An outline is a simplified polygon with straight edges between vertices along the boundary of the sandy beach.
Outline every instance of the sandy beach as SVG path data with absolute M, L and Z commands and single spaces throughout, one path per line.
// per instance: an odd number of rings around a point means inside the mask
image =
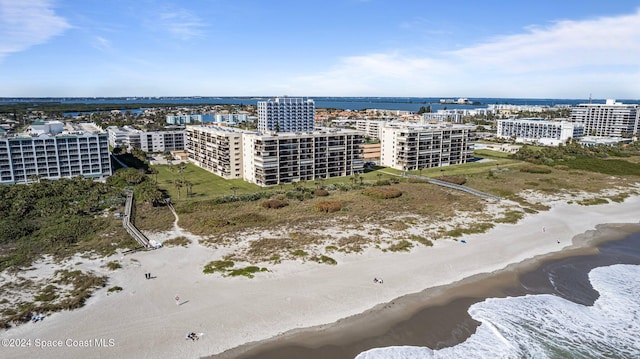
M 337 266 L 286 261 L 251 279 L 241 277 L 229 278 L 201 273 L 205 265 L 233 248 L 212 249 L 197 244 L 197 238 L 187 233 L 182 234 L 196 241 L 187 248 L 175 247 L 117 257 L 123 267 L 110 273 L 107 287 L 96 292 L 81 309 L 52 314 L 40 323 L 28 323 L 3 332 L 2 339 L 21 339 L 23 344 L 29 341 L 29 346 L 2 348 L 2 356 L 6 358 L 44 357 L 53 358 L 117 357 L 128 358 L 154 358 L 199 357 L 217 354 L 245 344 L 280 337 L 293 330 L 333 324 L 341 319 L 354 316 L 407 295 L 446 285 L 484 273 L 490 273 L 526 260 L 584 246 L 596 237 L 596 225 L 606 223 L 639 223 L 640 196 L 631 196 L 622 203 L 586 206 L 558 201 L 549 203 L 551 210 L 527 216 L 516 224 L 499 224 L 488 232 L 464 237 L 465 243 L 453 240 L 437 240 L 432 247 L 418 247 L 406 253 L 383 252 L 373 248 L 359 254 L 336 254 Z M 186 340 L 185 336 L 188 332 L 205 333 L 198 341 Z M 107 293 L 107 288 L 118 285 L 124 289 L 120 293 Z M 384 284 L 373 283 L 373 277 L 383 278 Z M 115 259 L 107 258 L 98 261 L 95 267 L 101 268 L 99 264 Z M 394 315 L 392 305 L 385 315 Z M 145 273 L 151 273 L 152 279 L 145 279 Z

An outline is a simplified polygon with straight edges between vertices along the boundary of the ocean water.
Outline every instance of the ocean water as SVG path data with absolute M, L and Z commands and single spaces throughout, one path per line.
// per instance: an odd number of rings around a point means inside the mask
M 549 106 L 560 105 L 575 105 L 588 102 L 588 99 L 537 99 L 515 98 L 469 98 L 469 100 L 480 103 L 480 105 L 439 104 L 440 98 L 436 97 L 344 97 L 304 96 L 315 100 L 315 108 L 330 108 L 355 110 L 370 109 L 382 109 L 393 110 L 418 111 L 421 106 L 431 106 L 433 112 L 443 108 L 456 109 L 486 108 L 488 104 L 541 105 Z M 0 98 L 0 104 L 4 104 L 28 102 L 48 102 L 70 104 L 78 103 L 91 104 L 118 103 L 127 104 L 173 104 L 178 103 L 188 105 L 202 105 L 231 104 L 254 105 L 260 100 L 264 100 L 271 97 L 199 97 L 146 97 L 124 98 L 107 97 L 91 98 Z M 617 99 L 625 103 L 640 103 L 640 100 L 629 100 Z M 594 99 L 593 103 L 604 103 L 605 99 Z M 444 97 L 453 100 L 457 97 Z
M 549 294 L 537 294 L 504 298 L 489 298 L 470 307 L 469 314 L 481 323 L 474 334 L 462 343 L 451 347 L 435 350 L 424 347 L 401 346 L 372 349 L 359 354 L 356 359 L 423 358 L 640 358 L 640 271 L 640 265 L 628 264 L 615 264 L 596 268 L 588 271 L 588 280 L 593 288 L 599 295 L 592 305 L 580 304 L 560 296 Z

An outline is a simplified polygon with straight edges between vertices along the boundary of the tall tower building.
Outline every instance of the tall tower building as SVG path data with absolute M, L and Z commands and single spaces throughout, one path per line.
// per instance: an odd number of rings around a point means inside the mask
M 597 104 L 591 103 L 579 105 L 572 110 L 571 117 L 572 122 L 584 123 L 584 135 L 607 137 L 621 137 L 630 136 L 638 133 L 640 117 L 640 105 L 636 104 L 624 104 L 611 99 L 607 99 L 605 104 Z
M 258 109 L 258 130 L 264 132 L 268 131 L 281 132 L 312 132 L 314 129 L 315 107 L 314 101 L 310 99 L 282 97 L 284 98 L 270 99 L 266 101 L 258 101 L 257 105 Z

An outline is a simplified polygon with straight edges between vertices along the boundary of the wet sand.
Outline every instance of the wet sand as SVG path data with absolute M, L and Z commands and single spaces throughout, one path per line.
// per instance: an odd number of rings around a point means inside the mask
M 590 269 L 600 266 L 621 263 L 640 264 L 640 225 L 636 224 L 599 225 L 597 230 L 573 238 L 574 246 L 559 252 L 527 260 L 490 274 L 477 275 L 452 284 L 429 289 L 422 292 L 405 296 L 360 314 L 329 325 L 289 332 L 272 339 L 257 343 L 250 343 L 209 358 L 274 359 L 313 358 L 353 358 L 362 352 L 372 348 L 391 346 L 426 346 L 434 350 L 455 345 L 464 341 L 474 333 L 479 323 L 470 317 L 467 311 L 471 305 L 490 297 L 501 297 L 548 293 L 558 295 L 578 303 L 589 305 L 599 296 L 589 283 L 587 275 Z M 553 283 L 548 279 L 554 277 Z

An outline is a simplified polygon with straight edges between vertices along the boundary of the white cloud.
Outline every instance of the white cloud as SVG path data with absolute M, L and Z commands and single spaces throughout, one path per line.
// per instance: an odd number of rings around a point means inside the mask
M 72 26 L 63 18 L 54 13 L 52 2 L 47 0 L 31 0 L 27 1 L 11 0 L 0 0 L 0 60 L 12 53 L 23 51 L 33 46 L 45 43 L 54 37 L 61 34 Z
M 204 28 L 206 27 L 206 23 L 193 13 L 185 9 L 166 9 L 157 15 L 157 26 L 169 32 L 172 37 L 182 40 L 189 40 L 193 38 L 202 37 L 204 34 Z
M 560 21 L 547 27 L 532 27 L 522 34 L 501 37 L 486 43 L 453 52 L 452 55 L 467 63 L 472 63 L 492 69 L 499 69 L 504 72 L 524 72 L 554 70 L 590 66 L 602 66 L 637 65 L 640 51 L 640 9 L 635 14 L 581 21 Z
M 464 96 L 496 96 L 569 97 L 601 90 L 603 97 L 612 96 L 637 97 L 640 92 L 640 59 L 640 8 L 635 14 L 578 21 L 559 21 L 545 27 L 529 27 L 520 34 L 500 37 L 459 50 L 442 52 L 428 57 L 422 57 L 396 50 L 389 52 L 346 57 L 327 71 L 311 76 L 297 77 L 286 83 L 294 91 L 308 87 L 308 93 L 338 95 L 423 96 L 459 95 Z
M 110 50 L 112 47 L 111 42 L 107 39 L 103 37 L 99 36 L 96 36 L 95 39 L 94 43 L 92 44 L 94 48 L 104 52 Z

